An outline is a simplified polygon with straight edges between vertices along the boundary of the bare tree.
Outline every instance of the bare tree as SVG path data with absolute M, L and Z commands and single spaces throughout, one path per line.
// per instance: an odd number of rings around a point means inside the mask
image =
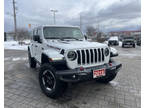
M 18 41 L 22 41 L 26 39 L 29 39 L 30 38 L 30 34 L 28 30 L 24 28 L 20 28 L 18 29 L 17 30 L 17 37 Z
M 90 38 L 91 36 L 92 41 L 103 42 L 105 41 L 105 39 L 103 35 L 105 34 L 97 28 L 95 28 L 92 26 L 88 26 L 86 29 L 86 33 Z
M 97 29 L 92 26 L 87 26 L 86 30 L 86 34 L 89 36 L 94 36 L 97 30 L 95 30 Z

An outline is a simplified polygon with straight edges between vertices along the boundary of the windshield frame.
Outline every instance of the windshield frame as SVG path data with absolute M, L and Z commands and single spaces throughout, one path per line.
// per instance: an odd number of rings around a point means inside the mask
M 70 41 L 70 39 L 79 40 L 83 40 L 84 38 L 84 36 L 80 29 L 81 28 L 75 27 L 71 27 L 63 26 L 65 27 L 61 26 L 63 27 L 55 26 L 47 26 L 43 27 L 43 28 L 42 32 L 43 30 L 43 35 L 44 39 L 60 39 L 60 40 L 69 39 Z M 76 37 L 69 36 L 61 37 L 55 36 L 51 36 L 48 38 L 49 37 L 46 38 L 45 34 L 44 33 L 44 29 L 46 28 L 72 28 L 76 29 L 80 31 L 81 36 L 80 37 L 82 38 L 78 38 L 76 39 Z

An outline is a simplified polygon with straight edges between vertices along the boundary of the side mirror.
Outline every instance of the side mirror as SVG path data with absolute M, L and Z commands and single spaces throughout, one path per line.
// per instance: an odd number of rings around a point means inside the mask
M 37 41 L 38 43 L 42 43 L 39 35 L 34 35 L 34 41 Z
M 114 48 L 110 47 L 110 57 L 114 57 L 118 56 L 118 51 Z

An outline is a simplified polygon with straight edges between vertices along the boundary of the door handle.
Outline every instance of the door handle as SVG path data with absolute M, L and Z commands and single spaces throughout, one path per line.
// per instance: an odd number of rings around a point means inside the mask
M 38 47 L 36 44 L 35 47 Z

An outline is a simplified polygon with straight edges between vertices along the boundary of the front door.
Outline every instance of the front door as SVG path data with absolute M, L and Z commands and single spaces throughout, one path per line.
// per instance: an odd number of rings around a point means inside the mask
M 41 63 L 41 59 L 42 49 L 42 33 L 41 29 L 38 29 L 37 31 L 37 35 L 41 36 L 40 37 L 40 42 L 37 42 L 36 45 L 36 56 L 37 60 Z

